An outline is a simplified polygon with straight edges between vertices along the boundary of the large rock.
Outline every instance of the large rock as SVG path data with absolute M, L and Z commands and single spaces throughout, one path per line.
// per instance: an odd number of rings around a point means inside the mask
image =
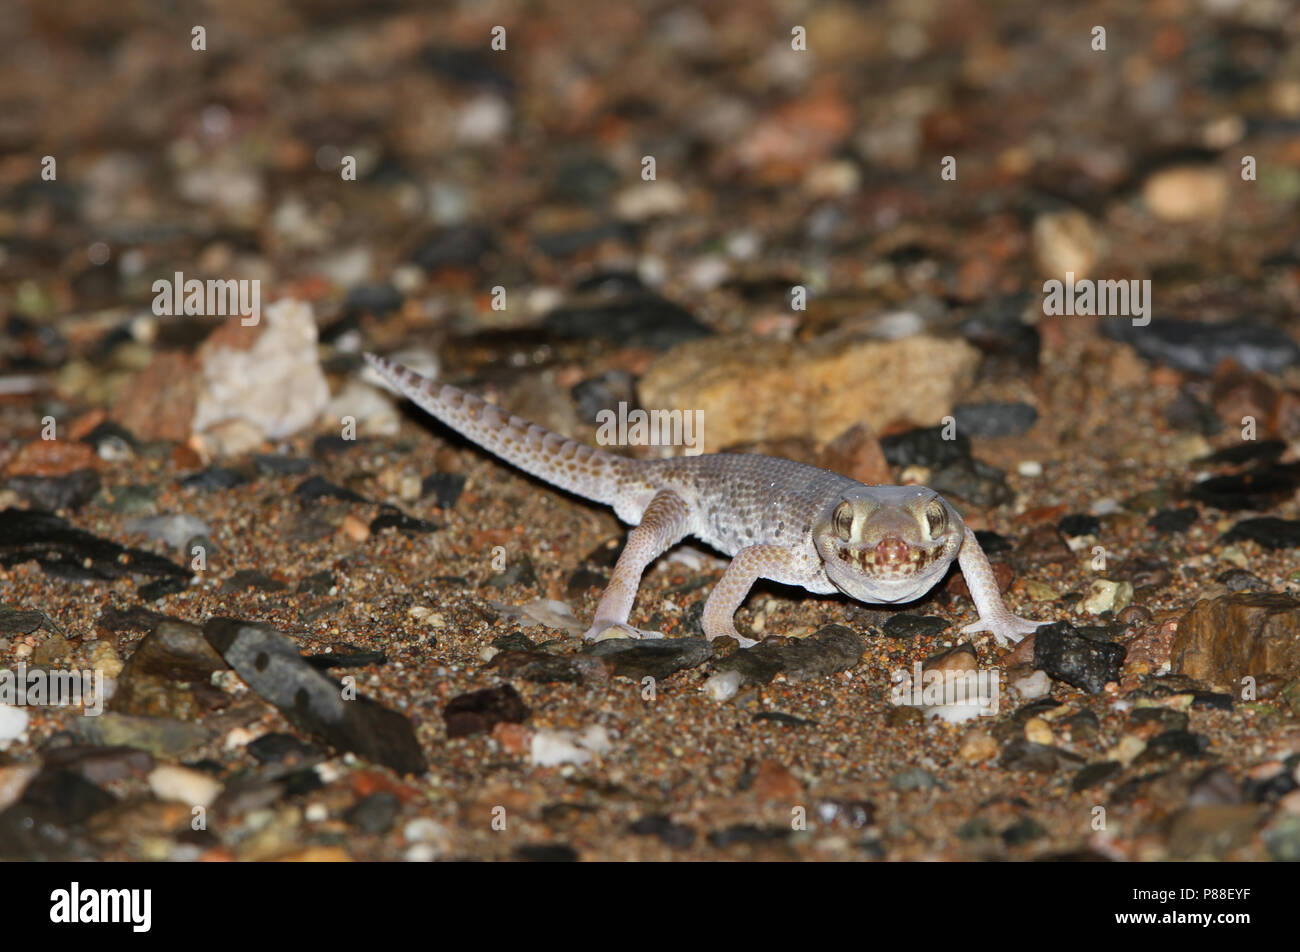
M 1300 599 L 1277 593 L 1237 593 L 1200 601 L 1180 619 L 1172 651 L 1173 672 L 1221 685 L 1238 683 L 1245 676 L 1260 677 L 1266 674 L 1294 675 L 1300 667 Z
M 894 340 L 854 340 L 830 335 L 808 344 L 729 337 L 687 341 L 664 354 L 651 365 L 638 384 L 642 406 L 648 409 L 701 410 L 705 453 L 740 443 L 808 435 L 820 442 L 830 441 L 861 421 L 879 431 L 899 419 L 922 425 L 938 424 L 969 386 L 979 361 L 979 352 L 964 340 L 917 336 Z

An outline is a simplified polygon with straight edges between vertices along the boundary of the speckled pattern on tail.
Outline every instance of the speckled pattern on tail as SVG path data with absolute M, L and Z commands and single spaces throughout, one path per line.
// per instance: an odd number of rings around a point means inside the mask
M 429 379 L 396 362 L 367 353 L 365 359 L 393 389 L 451 428 L 515 466 L 558 487 L 608 505 L 615 505 L 620 494 L 620 480 L 628 478 L 627 463 L 620 457 L 564 437 L 519 417 L 510 415 L 494 405 L 458 388 Z

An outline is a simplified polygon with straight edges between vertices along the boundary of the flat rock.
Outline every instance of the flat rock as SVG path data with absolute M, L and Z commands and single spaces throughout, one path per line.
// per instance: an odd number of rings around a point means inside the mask
M 365 697 L 345 700 L 339 685 L 304 660 L 292 640 L 269 625 L 226 618 L 212 618 L 204 627 L 205 638 L 256 693 L 279 708 L 291 722 L 340 750 L 352 751 L 363 758 L 406 774 L 423 773 L 427 766 L 410 719 Z
M 728 445 L 806 435 L 826 443 L 861 421 L 878 432 L 900 418 L 924 425 L 937 425 L 972 381 L 980 352 L 963 340 L 917 336 L 889 341 L 824 338 L 809 344 L 733 338 L 710 338 L 682 343 L 652 363 L 637 385 L 645 408 L 699 410 L 705 420 L 703 453 L 715 452 Z
M 1257 678 L 1267 674 L 1293 675 L 1300 666 L 1300 599 L 1284 594 L 1239 592 L 1199 602 L 1180 619 L 1172 650 L 1172 671 L 1218 685 L 1236 685 L 1247 675 Z
M 693 668 L 702 664 L 712 656 L 712 645 L 704 638 L 675 638 L 649 641 L 639 641 L 631 639 L 611 639 L 598 642 L 586 650 L 586 654 L 605 658 L 613 663 L 613 675 L 638 680 L 647 677 L 663 679 L 678 671 Z
M 784 674 L 790 682 L 806 681 L 849 669 L 860 661 L 864 648 L 863 638 L 844 626 L 830 625 L 805 638 L 781 644 L 766 641 L 748 649 L 737 651 L 713 664 L 716 672 L 737 671 L 746 683 L 766 684 L 779 674 Z
M 126 547 L 74 527 L 56 516 L 43 512 L 10 508 L 0 511 L 0 565 L 9 566 L 35 559 L 48 574 L 79 580 L 111 580 L 131 574 L 188 581 L 189 573 L 186 569 L 152 552 Z

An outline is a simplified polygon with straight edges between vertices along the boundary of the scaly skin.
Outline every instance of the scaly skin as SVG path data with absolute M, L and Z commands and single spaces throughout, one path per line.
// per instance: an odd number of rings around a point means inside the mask
M 956 510 L 931 489 L 908 486 L 869 486 L 835 473 L 790 460 L 756 455 L 716 454 L 653 460 L 632 460 L 557 435 L 456 388 L 430 380 L 399 364 L 367 353 L 366 360 L 393 389 L 448 426 L 522 470 L 580 496 L 612 507 L 620 519 L 633 526 L 586 636 L 594 639 L 611 627 L 639 636 L 627 623 L 644 571 L 660 554 L 690 535 L 734 558 L 706 601 L 702 623 L 707 638 L 729 635 L 747 647 L 756 643 L 736 632 L 734 616 L 756 579 L 763 578 L 824 594 L 842 592 L 862 602 L 892 604 L 916 600 L 942 578 L 956 557 L 980 617 L 961 632 L 990 631 L 1000 645 L 1019 641 L 1041 623 L 1013 615 L 1003 603 L 986 556 Z

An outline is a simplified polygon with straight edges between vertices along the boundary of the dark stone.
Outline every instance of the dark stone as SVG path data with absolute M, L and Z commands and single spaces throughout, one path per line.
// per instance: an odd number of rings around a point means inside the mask
M 794 716 L 787 713 L 774 711 L 763 711 L 753 715 L 753 721 L 767 721 L 793 727 L 817 726 L 818 722 Z
M 86 743 L 102 746 L 128 746 L 142 749 L 159 758 L 174 758 L 208 742 L 213 737 L 212 732 L 198 724 L 169 718 L 127 715 L 119 713 L 105 713 L 97 717 L 76 718 L 73 722 L 73 728 Z
M 654 293 L 643 293 L 584 304 L 562 306 L 551 311 L 543 320 L 543 327 L 556 337 L 571 339 L 598 339 L 626 346 L 665 350 L 681 342 L 710 335 L 712 331 L 681 306 Z
M 138 597 L 143 601 L 152 601 L 184 591 L 189 587 L 188 579 L 176 578 L 165 578 L 140 586 L 137 591 Z
M 529 710 L 518 693 L 512 685 L 507 684 L 459 695 L 448 702 L 443 711 L 448 738 L 467 736 L 491 731 L 497 723 L 522 723 L 529 715 Z
M 993 438 L 1020 435 L 1029 430 L 1038 418 L 1037 410 L 1032 406 L 1021 402 L 1008 403 L 990 402 L 956 407 L 952 412 L 959 431 L 971 437 Z
M 1113 761 L 1103 761 L 1095 763 L 1088 764 L 1078 771 L 1073 780 L 1071 786 L 1072 792 L 1079 792 L 1103 785 L 1121 773 L 1123 768 L 1120 763 Z
M 95 448 L 97 452 L 102 453 L 104 448 L 108 447 L 110 452 L 123 450 L 132 451 L 138 445 L 136 439 L 132 433 L 124 427 L 114 422 L 106 420 L 100 422 L 88 433 L 79 440 Z
M 526 862 L 576 862 L 579 858 L 577 852 L 569 845 L 557 843 L 523 844 L 515 848 L 512 855 L 516 860 Z
M 504 589 L 514 585 L 535 585 L 537 581 L 535 570 L 531 560 L 528 556 L 524 556 L 511 563 L 504 571 L 490 577 L 483 582 L 484 586 L 500 589 Z
M 1023 738 L 1015 738 L 1005 745 L 999 763 L 1004 769 L 1040 773 L 1053 773 L 1063 769 L 1078 767 L 1083 761 L 1082 757 L 1057 747 L 1035 743 Z
M 596 154 L 575 154 L 563 160 L 556 171 L 552 189 L 556 197 L 562 201 L 589 204 L 598 206 L 604 203 L 609 193 L 620 180 L 620 172 Z
M 292 640 L 268 625 L 215 617 L 204 626 L 205 637 L 255 692 L 278 707 L 290 721 L 339 750 L 350 750 L 362 758 L 407 774 L 423 773 L 427 766 L 410 719 L 365 697 L 345 701 L 340 686 L 303 660 Z
M 633 245 L 637 238 L 637 228 L 633 224 L 616 221 L 604 221 L 591 225 L 542 233 L 533 235 L 533 244 L 542 253 L 554 258 L 570 257 L 605 242 Z
M 110 704 L 112 711 L 125 714 L 170 718 L 185 721 L 195 720 L 203 711 L 226 703 L 227 695 L 210 685 L 210 674 L 228 667 L 223 658 L 208 644 L 199 628 L 182 622 L 164 620 L 142 640 L 124 666 L 119 678 L 118 689 Z
M 475 269 L 479 267 L 482 260 L 497 249 L 495 238 L 486 227 L 467 224 L 445 229 L 425 239 L 412 253 L 411 261 L 428 271 L 433 272 L 447 267 Z
M 1213 436 L 1225 427 L 1213 407 L 1198 398 L 1184 387 L 1175 397 L 1165 409 L 1164 416 L 1167 423 L 1175 429 L 1199 433 L 1205 436 Z
M 305 472 L 310 469 L 312 462 L 308 459 L 275 454 L 259 454 L 254 456 L 253 461 L 258 472 L 268 476 L 291 475 L 297 475 Z
M 179 482 L 181 487 L 205 492 L 225 490 L 237 487 L 248 482 L 248 477 L 241 471 L 225 467 L 213 466 L 186 477 Z
M 952 439 L 944 439 L 944 426 L 926 428 L 918 428 L 883 437 L 880 441 L 881 447 L 887 461 L 891 466 L 900 467 L 911 466 L 940 467 L 970 459 L 970 438 L 958 430 Z
M 78 580 L 111 580 L 131 574 L 175 579 L 188 584 L 189 574 L 186 569 L 152 552 L 125 547 L 73 527 L 59 517 L 44 512 L 9 508 L 0 512 L 0 565 L 10 566 L 31 560 L 36 560 L 47 574 Z
M 287 582 L 272 578 L 259 570 L 245 569 L 236 571 L 232 576 L 223 582 L 220 591 L 224 593 L 240 592 L 251 588 L 261 591 L 273 592 L 287 590 Z
M 96 859 L 97 855 L 94 847 L 56 807 L 36 806 L 19 801 L 0 813 L 0 861 L 57 862 Z
M 566 586 L 566 598 L 573 599 L 589 591 L 593 588 L 603 590 L 609 581 L 609 576 L 582 565 L 571 574 Z
M 930 487 L 946 497 L 956 497 L 978 507 L 991 508 L 1011 501 L 1013 494 L 1006 482 L 1006 475 L 1004 471 L 975 459 L 963 459 L 949 464 L 933 472 L 929 482 Z
M 467 480 L 465 475 L 457 473 L 433 473 L 423 478 L 421 486 L 421 499 L 431 494 L 435 495 L 435 503 L 440 509 L 448 510 L 454 507 L 462 492 Z
M 1267 549 L 1280 549 L 1300 547 L 1300 520 L 1290 520 L 1273 517 L 1259 517 L 1240 521 L 1222 536 L 1222 541 L 1227 543 L 1245 540 L 1253 541 Z
M 711 832 L 707 836 L 707 842 L 716 848 L 724 848 L 739 844 L 754 844 L 758 845 L 785 842 L 793 831 L 784 827 L 763 827 L 752 824 L 739 824 Z
M 1057 527 L 1063 536 L 1068 537 L 1097 536 L 1101 531 L 1101 523 L 1097 517 L 1086 514 L 1072 514 L 1064 517 L 1059 521 Z
M 392 827 L 401 807 L 400 799 L 392 793 L 381 791 L 366 796 L 346 811 L 343 816 L 348 825 L 362 833 L 380 835 L 388 832 Z
M 333 573 L 323 570 L 301 579 L 297 587 L 297 592 L 303 594 L 328 595 L 336 583 Z
M 5 486 L 14 492 L 29 505 L 36 508 L 51 511 L 67 510 L 75 511 L 90 501 L 100 489 L 101 481 L 98 473 L 88 467 L 57 476 L 21 475 L 10 477 Z
M 1208 692 L 1193 692 L 1193 700 L 1192 705 L 1193 709 L 1218 710 L 1231 711 L 1234 703 L 1234 696 L 1228 693 Z
M 613 639 L 597 642 L 586 649 L 585 654 L 607 658 L 613 665 L 613 675 L 639 681 L 644 678 L 663 679 L 678 671 L 697 667 L 712 658 L 712 645 L 704 638 L 674 638 L 658 640 Z
M 1146 748 L 1136 762 L 1141 764 L 1162 755 L 1192 756 L 1202 756 L 1211 744 L 1207 736 L 1190 732 L 1184 729 L 1172 729 L 1157 735 L 1148 742 Z
M 1189 721 L 1188 715 L 1183 712 L 1164 707 L 1147 707 L 1133 709 L 1129 716 L 1129 724 L 1137 726 L 1155 723 L 1164 731 L 1182 731 L 1186 729 Z
M 147 775 L 154 766 L 154 757 L 147 751 L 127 746 L 111 746 L 103 747 L 74 743 L 70 745 L 42 751 L 43 768 L 51 770 L 71 770 L 79 773 L 87 780 L 94 784 L 102 784 Z
M 1062 702 L 1056 700 L 1050 697 L 1045 697 L 1028 702 L 1014 712 L 1013 717 L 1016 722 L 1023 724 L 1033 717 L 1040 716 L 1047 712 L 1062 706 Z
M 381 650 L 349 650 L 349 646 L 343 645 L 343 649 L 303 656 L 305 661 L 317 669 L 323 671 L 334 668 L 365 667 L 387 663 L 388 659 L 387 654 Z
M 383 316 L 398 310 L 402 306 L 403 296 L 396 288 L 389 284 L 358 285 L 349 290 L 344 301 L 344 313 L 350 315 L 370 314 L 376 316 Z
M 948 629 L 952 623 L 943 618 L 935 616 L 921 616 L 905 613 L 891 615 L 881 626 L 882 633 L 887 637 L 899 640 L 921 637 L 933 637 Z
M 667 846 L 679 849 L 688 849 L 693 846 L 697 836 L 696 831 L 690 827 L 673 822 L 667 815 L 656 814 L 642 817 L 631 824 L 628 829 L 631 834 L 641 836 L 656 836 Z
M 303 741 L 291 734 L 280 732 L 272 732 L 261 736 L 248 743 L 245 748 L 260 764 L 295 764 L 308 765 L 323 759 L 324 755 L 320 749 Z
M 486 44 L 458 47 L 435 42 L 421 51 L 420 58 L 426 67 L 443 79 L 466 86 L 490 89 L 508 97 L 514 91 L 515 81 L 500 68 L 504 65 L 502 57 L 496 52 L 489 51 Z
M 1048 835 L 1046 829 L 1031 817 L 1023 817 L 1002 831 L 1001 836 L 1006 845 L 1014 847 L 1027 844 Z
M 598 415 L 603 410 L 616 412 L 620 403 L 624 403 L 629 411 L 637 407 L 633 376 L 626 371 L 611 370 L 576 384 L 570 392 L 578 408 L 579 417 L 585 422 L 594 425 L 599 422 Z
M 1290 497 L 1300 483 L 1297 476 L 1300 471 L 1278 466 L 1265 469 L 1258 469 L 1247 472 L 1213 477 L 1193 484 L 1187 494 L 1192 499 L 1224 511 L 1266 510 Z
M 897 791 L 903 792 L 917 790 L 927 790 L 944 787 L 931 773 L 920 767 L 914 767 L 899 772 L 890 777 L 890 786 Z
M 986 362 L 1001 365 L 1011 370 L 1022 370 L 1031 374 L 1038 369 L 1041 337 L 1036 327 L 1022 320 L 1022 313 L 1030 306 L 1041 308 L 1041 304 L 1029 294 L 1020 293 L 993 301 L 964 318 L 957 326 L 957 331 L 989 358 Z M 987 365 L 983 371 L 987 373 L 991 370 Z
M 394 528 L 406 535 L 413 535 L 424 534 L 436 531 L 441 527 L 433 523 L 406 514 L 394 507 L 384 506 L 370 524 L 370 532 L 375 535 L 385 529 Z
M 1272 327 L 1242 322 L 1215 324 L 1158 317 L 1145 326 L 1135 326 L 1129 321 L 1104 321 L 1102 327 L 1103 335 L 1129 344 L 1145 359 L 1198 375 L 1210 376 L 1222 360 L 1229 357 L 1247 370 L 1278 374 L 1300 361 L 1300 346 L 1287 333 Z
M 1196 522 L 1199 517 L 1199 512 L 1194 506 L 1174 509 L 1164 509 L 1159 511 L 1148 521 L 1148 525 L 1160 535 L 1164 535 L 1187 532 Z
M 990 530 L 975 530 L 976 539 L 985 553 L 990 554 L 1001 552 L 1011 551 L 1013 547 L 1010 541 L 1005 537 Z
M 1293 771 L 1282 767 L 1270 777 L 1259 779 L 1247 777 L 1242 783 L 1242 793 L 1245 800 L 1256 803 L 1275 803 L 1283 797 L 1297 789 L 1298 785 L 1293 775 Z
M 1072 740 L 1076 742 L 1085 742 L 1094 739 L 1100 731 L 1100 723 L 1096 714 L 1088 710 L 1084 710 L 1064 719 L 1061 724 L 1068 729 Z
M 294 494 L 304 502 L 310 502 L 325 498 L 333 498 L 355 503 L 364 503 L 368 501 L 364 497 L 353 491 L 333 484 L 319 476 L 310 476 L 294 489 Z
M 362 439 L 350 439 L 334 434 L 328 434 L 315 437 L 311 445 L 311 456 L 316 457 L 326 457 L 348 451 L 369 441 Z
M 767 684 L 780 672 L 791 682 L 807 681 L 849 669 L 860 661 L 864 648 L 863 638 L 844 626 L 832 625 L 823 628 L 807 638 L 790 640 L 784 645 L 768 640 L 746 650 L 737 651 L 713 664 L 715 670 L 720 672 L 734 670 L 740 673 L 745 683 Z
M 537 650 L 537 644 L 521 632 L 515 631 L 495 638 L 490 642 L 491 646 L 496 648 L 500 651 L 533 651 Z
M 1220 582 L 1231 592 L 1265 592 L 1270 590 L 1268 583 L 1246 570 L 1235 567 L 1216 576 L 1216 581 Z
M 607 659 L 596 656 L 584 655 L 569 656 L 548 654 L 540 651 L 511 651 L 501 652 L 493 657 L 486 667 L 500 673 L 503 677 L 539 683 L 576 683 L 605 680 L 612 676 L 613 664 Z
M 37 611 L 23 611 L 0 606 L 0 634 L 28 634 L 39 629 L 46 619 L 45 613 Z
M 1051 677 L 1093 694 L 1100 693 L 1107 682 L 1118 682 L 1120 669 L 1126 653 L 1125 646 L 1084 637 L 1066 622 L 1058 622 L 1040 627 L 1035 633 L 1033 667 L 1043 670 Z
M 117 797 L 92 782 L 77 770 L 46 767 L 26 786 L 20 801 L 30 807 L 44 807 L 56 810 L 64 823 L 79 823 L 117 803 Z
M 1251 463 L 1272 463 L 1282 456 L 1286 449 L 1287 444 L 1281 440 L 1264 440 L 1260 441 L 1245 441 L 1216 451 L 1198 461 L 1209 465 L 1241 465 Z

